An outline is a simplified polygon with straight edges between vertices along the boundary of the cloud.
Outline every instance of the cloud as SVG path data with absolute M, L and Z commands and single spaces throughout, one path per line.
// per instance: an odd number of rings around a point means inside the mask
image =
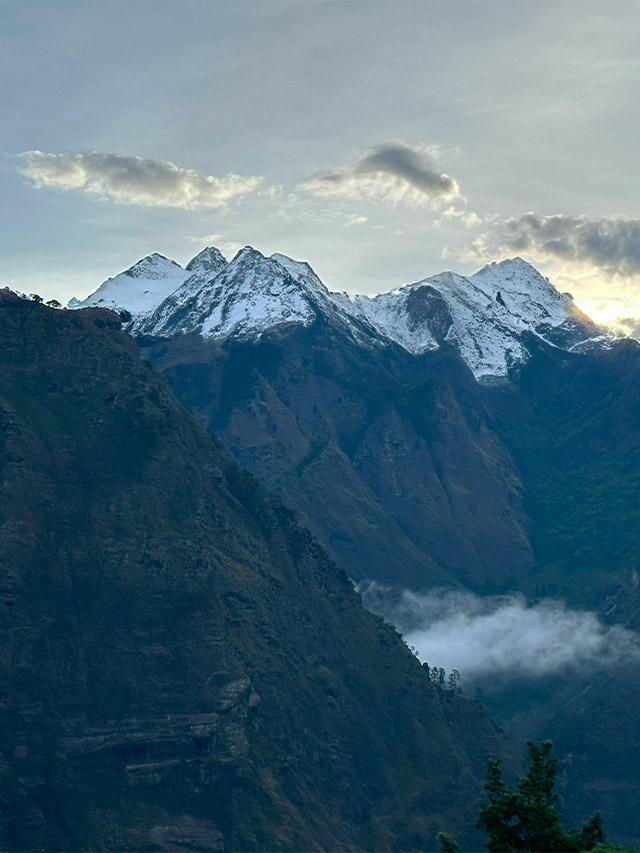
M 393 622 L 404 636 L 408 644 L 415 647 L 421 660 L 449 671 L 456 667 L 465 679 L 473 680 L 488 675 L 539 677 L 558 673 L 571 668 L 601 668 L 640 659 L 640 635 L 617 626 L 604 626 L 593 612 L 568 609 L 563 602 L 550 599 L 531 606 L 521 594 L 481 597 L 466 591 L 436 590 L 424 595 L 404 590 L 395 590 L 374 583 L 360 587 L 364 605 Z
M 451 206 L 442 211 L 442 216 L 447 219 L 454 220 L 456 219 L 462 222 L 467 229 L 476 227 L 481 224 L 482 220 L 476 213 Z
M 349 227 L 364 224 L 368 221 L 368 217 L 364 216 L 353 215 L 348 218 L 346 222 L 346 226 Z
M 18 170 L 33 182 L 34 187 L 53 187 L 63 190 L 79 190 L 101 199 L 114 201 L 119 204 L 149 207 L 170 207 L 186 209 L 220 208 L 235 198 L 255 190 L 262 180 L 261 177 L 231 174 L 221 177 L 200 174 L 192 170 L 183 169 L 168 161 L 159 161 L 133 156 L 95 152 L 66 155 L 49 153 L 35 150 L 21 153 L 25 164 Z
M 622 318 L 616 318 L 617 324 L 623 333 L 630 337 L 640 340 L 640 318 L 636 317 L 626 317 Z
M 366 153 L 352 166 L 332 172 L 318 173 L 311 176 L 301 184 L 302 188 L 318 196 L 340 196 L 350 198 L 382 199 L 394 203 L 403 202 L 414 204 L 449 202 L 461 195 L 457 180 L 441 172 L 430 153 L 397 143 L 378 145 Z
M 531 211 L 503 221 L 492 233 L 484 234 L 463 249 L 459 256 L 461 260 L 479 260 L 484 261 L 509 254 L 528 254 L 539 261 L 552 259 L 561 262 L 564 266 L 594 270 L 616 279 L 628 279 L 640 276 L 640 221 L 619 217 L 594 219 L 583 216 L 575 217 L 560 215 L 539 216 Z
M 192 244 L 210 246 L 214 246 L 218 241 L 223 239 L 223 235 L 215 233 L 199 236 L 185 236 L 183 239 Z

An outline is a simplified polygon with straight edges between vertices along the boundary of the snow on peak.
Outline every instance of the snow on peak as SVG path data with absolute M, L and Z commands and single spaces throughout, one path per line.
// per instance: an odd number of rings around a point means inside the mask
M 126 270 L 112 278 L 107 279 L 98 289 L 84 300 L 71 299 L 68 308 L 79 308 L 99 306 L 108 308 L 115 311 L 126 310 L 134 316 L 142 316 L 150 312 L 167 296 L 183 283 L 188 274 L 179 264 L 159 254 L 155 253 L 142 259 Z
M 415 354 L 439 347 L 444 341 L 454 345 L 477 377 L 505 376 L 512 365 L 526 361 L 529 355 L 523 333 L 534 333 L 548 342 L 569 349 L 582 346 L 586 340 L 601 338 L 604 331 L 576 309 L 570 296 L 560 292 L 532 266 L 519 257 L 488 265 L 469 278 L 449 271 L 372 298 L 359 296 L 352 301 L 354 314 L 367 320 L 382 335 L 389 338 Z
M 218 273 L 226 265 L 227 261 L 220 251 L 212 246 L 204 249 L 188 262 L 185 269 L 191 273 L 211 273 L 212 277 Z
M 508 309 L 514 318 L 519 318 L 528 328 L 532 323 L 555 325 L 564 321 L 567 317 L 571 300 L 552 285 L 549 280 L 523 259 L 517 257 L 485 266 L 470 278 L 477 286 Z
M 189 280 L 176 292 L 163 301 L 137 328 L 140 333 L 157 336 L 173 337 L 180 334 L 200 334 L 206 337 L 224 338 L 229 336 L 250 335 L 258 336 L 263 332 L 276 326 L 294 323 L 308 326 L 317 317 L 318 305 L 315 291 L 319 287 L 324 290 L 326 303 L 330 303 L 328 292 L 307 265 L 299 264 L 282 256 L 268 258 L 252 247 L 246 246 L 238 252 L 232 260 L 221 267 L 217 274 L 195 283 Z
M 153 253 L 140 260 L 121 274 L 133 278 L 156 279 L 174 278 L 176 274 L 183 272 L 182 267 L 174 261 L 158 253 Z
M 84 301 L 72 300 L 69 307 L 96 305 L 127 310 L 134 316 L 129 330 L 142 335 L 173 337 L 184 334 L 198 334 L 210 338 L 249 336 L 258 337 L 269 329 L 290 325 L 310 326 L 319 315 L 347 332 L 364 345 L 396 343 L 415 355 L 448 344 L 455 347 L 477 377 L 505 376 L 512 365 L 528 360 L 527 334 L 533 334 L 556 346 L 577 351 L 593 345 L 606 346 L 611 337 L 576 308 L 570 296 L 560 292 L 530 264 L 518 257 L 490 264 L 469 277 L 448 271 L 373 297 L 330 293 L 309 265 L 276 252 L 268 258 L 251 246 L 244 246 L 229 263 L 215 247 L 207 247 L 191 260 L 185 269 L 159 254 L 150 255 L 106 283 Z

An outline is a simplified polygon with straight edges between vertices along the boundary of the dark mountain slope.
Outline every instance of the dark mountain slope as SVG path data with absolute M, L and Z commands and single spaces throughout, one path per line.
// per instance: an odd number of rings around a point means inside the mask
M 0 296 L 0 542 L 0 846 L 4 849 L 235 850 L 250 849 L 429 849 L 439 828 L 454 831 L 473 847 L 469 830 L 487 755 L 498 751 L 496 731 L 474 704 L 428 684 L 421 666 L 390 628 L 363 609 L 345 576 L 295 523 L 292 515 L 226 458 L 180 404 L 106 310 L 54 311 L 1 291 Z
M 368 577 L 418 588 L 449 582 L 489 591 L 513 587 L 532 564 L 521 503 L 520 484 L 511 456 L 496 436 L 476 380 L 455 351 L 448 347 L 416 357 L 398 346 L 362 347 L 346 334 L 319 319 L 308 327 L 295 326 L 262 335 L 259 341 L 233 340 L 223 343 L 188 335 L 164 341 L 142 340 L 143 353 L 169 377 L 177 394 L 223 442 L 238 460 L 264 482 L 275 486 L 347 572 L 356 577 Z
M 599 353 L 573 355 L 539 345 L 532 361 L 513 373 L 511 385 L 483 389 L 484 398 L 493 415 L 496 432 L 513 453 L 525 490 L 525 507 L 530 520 L 530 535 L 537 567 L 522 589 L 530 593 L 558 594 L 575 604 L 597 609 L 612 620 L 640 628 L 640 346 L 636 341 L 624 340 Z

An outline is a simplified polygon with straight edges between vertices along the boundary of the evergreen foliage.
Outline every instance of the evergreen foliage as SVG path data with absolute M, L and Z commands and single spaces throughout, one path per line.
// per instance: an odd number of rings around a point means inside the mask
M 494 760 L 488 762 L 486 789 L 488 799 L 482 802 L 477 826 L 487 833 L 487 850 L 504 852 L 521 851 L 555 853 L 559 851 L 589 851 L 605 840 L 600 814 L 596 813 L 585 823 L 581 830 L 564 831 L 555 803 L 557 796 L 553 791 L 559 761 L 552 754 L 552 744 L 549 740 L 539 744 L 528 741 L 527 745 L 529 754 L 529 768 L 527 773 L 519 782 L 516 790 L 512 790 L 504 783 L 500 761 Z

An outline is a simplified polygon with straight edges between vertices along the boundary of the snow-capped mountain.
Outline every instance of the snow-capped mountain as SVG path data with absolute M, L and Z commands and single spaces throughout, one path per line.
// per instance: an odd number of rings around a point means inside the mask
M 330 293 L 307 263 L 298 262 L 278 253 L 268 257 L 247 246 L 228 263 L 218 250 L 210 246 L 194 258 L 185 269 L 160 255 L 153 254 L 106 282 L 84 301 L 72 300 L 68 307 L 100 306 L 126 310 L 133 316 L 128 330 L 139 335 L 170 338 L 185 334 L 198 334 L 207 338 L 256 337 L 271 329 L 292 324 L 310 326 L 319 315 L 346 330 L 361 344 L 384 345 L 392 342 L 415 354 L 439 348 L 444 342 L 454 345 L 477 377 L 505 376 L 510 366 L 528 360 L 526 333 L 531 333 L 558 347 L 575 350 L 587 346 L 607 346 L 612 336 L 576 308 L 570 295 L 561 293 L 531 265 L 519 258 L 488 265 L 470 277 L 446 272 L 374 297 Z
M 194 312 L 198 313 L 201 293 L 216 276 L 225 270 L 228 265 L 226 260 L 219 250 L 209 246 L 193 258 L 185 267 L 185 277 L 178 287 L 153 305 L 151 309 L 142 315 L 138 315 L 131 311 L 133 318 L 132 331 L 144 334 L 152 334 L 160 336 L 184 333 L 188 330 L 189 322 L 186 318 Z
M 118 311 L 127 310 L 136 318 L 144 316 L 151 311 L 166 297 L 177 289 L 189 275 L 179 264 L 157 253 L 153 253 L 139 261 L 128 269 L 112 278 L 107 279 L 97 290 L 84 300 L 71 299 L 68 308 L 103 307 Z
M 310 325 L 321 312 L 332 317 L 337 322 L 350 322 L 340 316 L 327 290 L 307 264 L 299 263 L 277 254 L 267 258 L 251 247 L 244 247 L 230 263 L 220 263 L 217 275 L 196 277 L 192 275 L 173 293 L 161 302 L 154 311 L 134 321 L 133 330 L 143 335 L 173 337 L 180 334 L 199 334 L 209 338 L 226 338 L 232 336 L 256 336 L 272 328 L 286 324 Z
M 379 332 L 415 354 L 438 348 L 444 341 L 455 345 L 476 376 L 505 375 L 511 365 L 525 361 L 529 355 L 522 333 L 531 332 L 551 343 L 570 349 L 595 339 L 604 343 L 609 335 L 576 308 L 570 295 L 561 293 L 531 265 L 519 257 L 486 266 L 469 278 L 449 271 L 372 298 L 357 295 L 352 302 L 354 313 L 370 322 Z

